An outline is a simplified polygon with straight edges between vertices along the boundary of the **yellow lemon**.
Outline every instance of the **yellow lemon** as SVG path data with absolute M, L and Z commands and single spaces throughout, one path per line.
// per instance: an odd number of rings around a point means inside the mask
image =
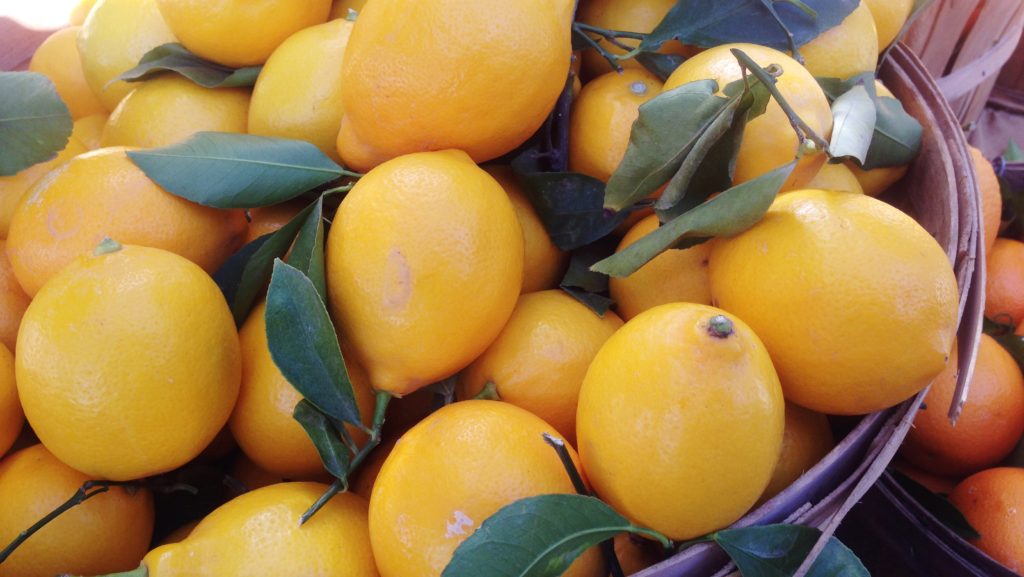
M 14 357 L 6 345 L 0 344 L 0 458 L 12 447 L 22 430 L 24 422 L 24 416 L 18 396 L 15 382 Z
M 209 60 L 235 68 L 262 64 L 279 45 L 295 32 L 326 21 L 330 10 L 331 0 L 155 0 L 169 27 L 184 46 L 194 53 Z
M 86 82 L 76 42 L 80 26 L 71 26 L 54 32 L 38 47 L 29 64 L 29 70 L 43 74 L 53 82 L 60 97 L 67 106 L 74 120 L 94 114 L 105 114 L 107 110 Z
M 472 362 L 493 341 L 512 312 L 521 287 L 524 255 L 522 231 L 507 193 L 462 151 L 451 150 L 405 155 L 381 165 L 362 177 L 340 205 L 326 242 L 326 271 L 330 306 L 343 339 L 351 343 L 374 388 L 400 396 L 454 374 Z
M 239 342 L 231 314 L 217 285 L 196 265 L 173 253 L 153 248 L 126 246 L 112 252 L 82 255 L 50 280 L 30 305 L 20 325 L 16 363 L 18 390 L 28 422 L 45 445 L 61 460 L 94 478 L 125 480 L 141 478 L 177 468 L 198 455 L 210 443 L 226 423 L 238 393 L 240 374 Z
M 126 570 L 138 564 L 148 548 L 154 525 L 154 512 L 152 494 L 145 488 L 112 487 L 108 492 L 95 496 L 62 514 L 25 541 L 0 567 L 0 577 L 50 577 L 68 572 L 85 575 L 94 575 Z M 38 444 L 6 456 L 0 464 L 0 542 L 6 544 L 69 499 L 90 477 L 62 463 L 42 445 Z
M 826 163 L 819 171 L 815 177 L 807 184 L 807 188 L 816 189 L 856 193 L 863 194 L 863 190 L 859 181 L 850 168 L 845 164 L 840 163 L 836 164 L 830 163 Z
M 108 120 L 108 115 L 105 110 L 100 114 L 96 114 L 80 118 L 74 122 L 72 136 L 81 142 L 87 150 L 93 150 L 101 148 L 101 140 L 103 131 Z
M 826 456 L 835 445 L 834 438 L 827 417 L 821 413 L 817 413 L 788 402 L 785 407 L 785 429 L 781 453 L 768 486 L 759 499 L 759 503 L 770 499 L 785 489 Z
M 343 61 L 344 113 L 338 139 L 339 153 L 344 162 L 362 172 L 401 154 L 453 148 L 465 151 L 476 163 L 493 159 L 518 147 L 541 126 L 565 86 L 571 59 L 571 23 L 574 4 L 571 0 L 482 0 L 470 3 L 459 0 L 375 0 L 364 5 L 354 29 Z
M 820 413 L 853 415 L 876 411 L 894 405 L 921 390 L 944 368 L 955 335 L 958 307 L 957 282 L 944 250 L 919 224 L 896 208 L 868 196 L 820 190 L 802 190 L 780 195 L 760 223 L 734 237 L 716 239 L 710 257 L 711 292 L 716 305 L 743 318 L 762 338 L 779 373 L 788 400 Z
M 839 25 L 829 29 L 798 49 L 809 72 L 816 77 L 845 79 L 861 73 L 874 70 L 877 65 L 879 49 L 878 38 L 872 13 L 865 2 L 861 2 Z
M 435 412 L 400 438 L 385 462 L 376 480 L 370 501 L 370 538 L 382 577 L 438 577 L 449 561 L 455 549 L 489 517 L 502 507 L 522 498 L 545 494 L 574 493 L 574 488 L 557 454 L 543 440 L 542 433 L 555 433 L 550 425 L 526 411 L 506 403 L 479 400 L 454 403 Z M 571 577 L 602 577 L 606 574 L 599 552 L 595 548 L 584 553 L 564 575 Z
M 80 154 L 87 152 L 88 148 L 72 134 L 65 147 L 52 159 L 29 167 L 11 176 L 0 176 L 0 236 L 8 236 L 12 218 L 23 195 L 38 181 L 45 175 Z
M 201 131 L 246 133 L 250 95 L 249 90 L 240 88 L 220 89 L 204 88 L 177 74 L 165 74 L 140 84 L 122 100 L 110 115 L 101 138 L 102 147 L 123 146 L 153 148 L 176 144 Z
M 296 482 L 275 484 L 246 493 L 221 506 L 206 517 L 180 542 L 161 546 L 149 552 L 142 561 L 149 577 L 216 577 L 250 575 L 341 577 L 378 577 L 367 526 L 367 502 L 362 498 L 349 492 L 335 496 L 308 522 L 300 525 L 299 518 L 328 487 L 317 483 Z
M 176 42 L 175 37 L 160 14 L 155 0 L 98 0 L 83 24 L 77 38 L 82 68 L 87 82 L 108 111 L 112 111 L 117 105 L 135 86 L 123 81 L 113 82 L 116 77 L 136 66 L 141 58 L 150 50 L 163 44 Z
M 608 310 L 603 318 L 563 291 L 557 289 L 521 295 L 511 317 L 498 337 L 485 352 L 459 375 L 459 394 L 461 398 L 471 398 L 478 394 L 488 382 L 493 383 L 500 400 L 514 404 L 531 412 L 553 426 L 561 435 L 575 445 L 576 412 L 579 390 L 588 367 L 601 346 L 623 324 L 620 318 Z
M 910 15 L 914 4 L 914 0 L 863 0 L 870 10 L 876 25 L 879 52 L 884 51 L 893 41 L 902 29 Z
M 249 132 L 255 134 L 305 140 L 314 144 L 330 157 L 338 159 L 336 140 L 342 117 L 342 87 L 340 66 L 354 23 L 343 18 L 307 28 L 291 36 L 274 51 L 260 73 L 253 91 L 249 115 Z

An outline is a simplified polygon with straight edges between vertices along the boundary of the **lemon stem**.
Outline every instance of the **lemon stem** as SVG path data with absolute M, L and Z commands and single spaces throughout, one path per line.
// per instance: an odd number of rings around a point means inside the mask
M 745 73 L 749 72 L 762 83 L 786 114 L 794 130 L 797 134 L 800 142 L 810 139 L 819 149 L 824 151 L 828 149 L 828 143 L 800 118 L 779 91 L 775 83 L 775 78 L 741 50 L 734 48 L 730 50 L 740 63 Z
M 501 400 L 497 390 L 496 385 L 493 381 L 488 381 L 477 395 L 472 398 L 475 400 L 492 400 L 499 401 Z
M 565 469 L 577 493 L 581 495 L 589 496 L 590 494 L 566 446 L 565 441 L 546 432 L 542 434 L 545 442 L 555 450 Z M 612 577 L 624 577 L 624 573 L 615 553 L 613 540 L 608 540 L 601 543 L 600 547 Z
M 96 256 L 113 253 L 122 249 L 122 245 L 109 237 L 105 237 L 94 249 L 93 254 Z
M 709 320 L 708 325 L 708 331 L 714 338 L 726 338 L 734 333 L 734 323 L 728 318 L 723 315 L 716 315 Z
M 104 481 L 86 481 L 76 492 L 72 497 L 28 528 L 22 532 L 0 552 L 0 565 L 4 562 L 20 545 L 45 526 L 65 512 L 96 495 L 107 492 L 114 486 L 137 486 L 136 482 L 132 481 L 126 482 Z
M 348 489 L 348 478 L 365 460 L 372 451 L 381 443 L 381 432 L 385 419 L 387 407 L 392 397 L 390 393 L 380 390 L 376 394 L 376 402 L 373 420 L 368 440 L 354 457 L 344 478 L 336 479 L 328 489 L 300 518 L 299 522 L 300 526 L 310 520 L 331 498 Z

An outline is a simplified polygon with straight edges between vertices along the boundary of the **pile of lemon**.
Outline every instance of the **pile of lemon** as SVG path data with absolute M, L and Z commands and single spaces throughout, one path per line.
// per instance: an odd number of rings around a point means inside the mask
M 841 23 L 800 49 L 804 64 L 781 52 L 756 45 L 727 45 L 704 50 L 670 41 L 662 52 L 690 56 L 666 81 L 627 59 L 618 73 L 592 50 L 573 56 L 572 20 L 606 28 L 648 33 L 676 2 L 617 0 L 572 0 L 336 0 L 98 0 L 80 25 L 56 33 L 40 47 L 30 67 L 51 78 L 75 120 L 72 138 L 57 158 L 0 180 L 0 455 L 0 548 L 66 500 L 87 480 L 112 481 L 109 490 L 64 513 L 27 539 L 0 566 L 0 576 L 100 575 L 139 567 L 132 576 L 440 576 L 458 546 L 500 508 L 526 496 L 575 492 L 564 465 L 541 434 L 562 437 L 591 491 L 631 521 L 681 542 L 727 526 L 793 482 L 835 444 L 826 415 L 859 415 L 895 405 L 924 388 L 947 364 L 957 323 L 958 287 L 945 252 L 912 218 L 874 197 L 899 181 L 907 167 L 861 170 L 854 164 L 828 164 L 822 150 L 808 152 L 776 100 L 745 127 L 735 164 L 735 183 L 751 180 L 802 155 L 777 200 L 757 224 L 738 235 L 663 253 L 629 277 L 611 279 L 612 310 L 599 314 L 558 287 L 571 257 L 552 242 L 514 173 L 503 161 L 544 125 L 567 83 L 581 77 L 571 109 L 569 169 L 606 182 L 619 166 L 641 104 L 690 81 L 713 78 L 723 86 L 743 75 L 729 48 L 740 47 L 760 65 L 782 68 L 776 88 L 816 133 L 828 138 L 834 115 L 815 77 L 845 77 L 871 70 L 908 15 L 911 2 L 864 2 Z M 280 372 L 269 351 L 264 302 L 238 328 L 212 274 L 245 244 L 280 228 L 304 208 L 300 201 L 246 211 L 203 207 L 165 191 L 132 162 L 127 151 L 173 145 L 202 130 L 303 139 L 348 168 L 364 173 L 325 221 L 326 300 L 364 423 L 344 435 L 358 447 L 372 436 L 375 391 L 392 394 L 382 440 L 348 485 L 304 525 L 299 520 L 331 483 L 315 446 L 292 414 L 302 397 Z M 149 478 L 186 466 L 227 437 L 240 448 L 230 474 L 252 488 L 153 548 L 154 507 Z M 173 73 L 132 84 L 117 79 L 151 49 L 172 42 L 228 69 L 263 65 L 253 88 L 205 88 Z M 667 553 L 626 537 L 616 541 L 627 574 L 654 563 Z M 620 251 L 659 226 L 657 216 L 643 213 L 619 227 Z M 608 574 L 602 554 L 591 548 L 565 574 L 598 577 Z

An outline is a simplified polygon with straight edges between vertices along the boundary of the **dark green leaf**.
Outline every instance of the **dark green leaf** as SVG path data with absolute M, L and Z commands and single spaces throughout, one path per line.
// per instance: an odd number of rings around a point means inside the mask
M 607 183 L 604 202 L 605 207 L 618 211 L 648 197 L 672 177 L 701 137 L 715 122 L 729 103 L 727 99 L 715 96 L 719 86 L 712 80 L 702 80 L 683 85 L 660 95 L 640 106 L 639 115 L 633 126 L 625 155 Z
M 128 155 L 150 178 L 169 192 L 200 204 L 220 208 L 253 208 L 281 203 L 342 176 L 343 170 L 315 146 L 305 141 L 240 134 L 201 132 L 183 142 L 163 148 L 129 151 Z
M 551 494 L 522 499 L 504 507 L 490 517 L 457 548 L 441 577 L 556 577 L 562 575 L 574 560 L 586 550 L 623 532 L 634 532 L 657 538 L 667 545 L 667 540 L 652 531 L 636 527 L 601 501 L 593 497 L 568 494 Z
M 512 165 L 518 179 L 526 191 L 535 210 L 554 244 L 563 250 L 571 250 L 588 244 L 609 234 L 627 217 L 631 210 L 613 211 L 604 208 L 604 183 L 594 178 L 583 174 L 568 172 L 535 172 L 525 165 L 526 161 L 521 162 L 522 156 L 513 161 Z
M 608 276 L 590 270 L 590 267 L 598 261 L 613 254 L 618 243 L 617 239 L 613 237 L 606 237 L 573 251 L 566 273 L 560 284 L 561 289 L 587 306 L 600 316 L 604 316 L 605 313 L 615 302 L 607 296 L 609 287 Z
M 123 80 L 129 82 L 135 82 L 147 80 L 157 75 L 169 72 L 176 73 L 203 87 L 214 88 L 248 87 L 253 86 L 261 70 L 259 66 L 234 69 L 204 59 L 192 53 L 179 43 L 168 43 L 152 49 L 143 56 L 136 67 L 123 73 L 112 81 Z
M 1024 152 L 1016 142 L 1015 140 L 1011 138 L 1006 149 L 1002 155 L 1007 162 L 1019 162 L 1024 160 Z
M 268 346 L 272 359 L 285 378 L 309 401 L 327 415 L 335 419 L 361 426 L 360 416 L 335 330 L 324 303 L 311 280 L 300 271 L 280 260 L 276 259 L 267 296 L 266 323 Z
M 721 546 L 737 566 L 743 577 L 788 577 L 797 571 L 822 534 L 818 529 L 803 526 L 779 524 L 724 530 L 711 534 L 709 539 Z M 833 536 L 807 573 L 808 577 L 870 577 L 866 569 L 857 557 Z
M 73 123 L 67 107 L 58 95 L 52 82 L 44 75 L 33 72 L 0 72 L 0 152 L 0 176 L 11 176 L 32 165 L 52 159 L 65 147 L 72 131 Z
M 790 40 L 786 33 L 787 28 L 797 46 L 802 46 L 824 31 L 841 23 L 859 4 L 858 0 L 803 0 L 803 7 L 787 2 L 767 2 L 763 0 L 678 0 L 662 21 L 640 44 L 641 49 L 648 52 L 657 51 L 664 42 L 674 39 L 686 44 L 709 47 L 736 42 L 754 43 L 784 50 L 790 49 Z M 809 14 L 805 7 L 814 12 Z
M 649 71 L 657 76 L 664 82 L 681 63 L 685 61 L 684 57 L 672 54 L 666 54 L 655 52 L 642 52 L 636 55 L 634 59 Z
M 334 425 L 330 418 L 307 400 L 303 398 L 296 406 L 293 412 L 294 419 L 298 421 L 312 441 L 326 470 L 336 478 L 342 480 L 346 480 L 350 467 L 350 455 L 346 446 L 341 440 L 341 433 Z
M 759 177 L 731 188 L 718 196 L 666 223 L 620 252 L 595 264 L 591 269 L 612 276 L 624 277 L 631 274 L 662 252 L 672 247 L 683 248 L 694 245 L 716 236 L 731 236 L 746 230 L 760 220 L 795 166 L 794 161 Z
M 226 261 L 213 275 L 213 279 L 221 290 L 230 306 L 235 300 L 247 265 L 256 253 L 266 242 L 272 238 L 273 233 L 268 233 L 243 246 Z M 245 315 L 240 319 L 235 318 L 238 324 L 244 321 Z M 244 313 L 248 315 L 248 309 Z
M 977 539 L 981 537 L 964 516 L 948 499 L 933 492 L 896 469 L 890 469 L 890 473 L 903 489 L 926 510 L 947 527 L 963 538 L 970 540 Z
M 283 258 L 291 246 L 298 232 L 316 205 L 315 203 L 305 208 L 283 227 L 277 231 L 259 238 L 245 246 L 228 260 L 214 276 L 225 295 L 237 325 L 241 327 L 262 292 L 271 276 L 275 259 Z
M 304 273 L 312 282 L 322 300 L 326 301 L 324 246 L 323 199 L 321 196 L 314 204 L 295 240 L 288 263 Z
M 875 102 L 863 85 L 857 85 L 836 99 L 832 104 L 833 128 L 828 154 L 835 158 L 856 158 L 860 164 L 864 164 L 874 133 L 877 118 Z

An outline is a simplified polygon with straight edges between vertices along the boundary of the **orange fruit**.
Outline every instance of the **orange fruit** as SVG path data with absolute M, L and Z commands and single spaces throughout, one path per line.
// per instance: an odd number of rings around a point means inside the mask
M 462 399 L 472 398 L 481 392 L 487 383 L 494 383 L 499 399 L 530 411 L 554 427 L 558 433 L 575 445 L 576 413 L 579 391 L 588 367 L 602 345 L 623 323 L 618 316 L 609 311 L 601 318 L 585 305 L 563 291 L 556 289 L 522 295 L 508 321 L 497 338 L 484 353 L 460 373 L 458 395 Z
M 525 191 L 519 184 L 510 167 L 502 165 L 490 165 L 483 168 L 502 186 L 508 195 L 514 208 L 523 232 L 524 244 L 524 267 L 521 293 L 527 293 L 554 288 L 558 286 L 565 272 L 568 262 L 569 254 L 559 249 L 552 241 Z
M 658 543 L 643 538 L 629 533 L 625 533 L 615 536 L 614 541 L 615 553 L 623 572 L 627 577 L 643 570 L 661 561 L 664 556 L 664 552 Z
M 515 306 L 523 279 L 523 234 L 508 196 L 498 183 L 460 150 L 409 154 L 382 164 L 362 177 L 341 203 L 326 241 L 326 269 L 329 303 L 342 339 L 351 344 L 375 389 L 402 396 L 458 372 L 480 355 L 499 333 Z
M 338 161 L 336 141 L 342 117 L 342 90 L 340 66 L 354 23 L 345 19 L 337 19 L 301 30 L 287 39 L 271 54 L 259 76 L 253 90 L 248 120 L 250 133 L 254 134 L 304 140 L 314 144 L 323 152 Z
M 291 35 L 303 29 L 326 21 L 330 10 L 331 0 L 283 0 L 254 2 L 250 0 L 155 0 L 173 35 L 190 51 L 206 59 L 234 68 L 263 64 L 275 49 Z
M 706 243 L 686 249 L 669 249 L 627 277 L 609 277 L 610 296 L 615 302 L 617 311 L 627 321 L 641 313 L 656 306 L 673 302 L 691 302 L 701 304 L 711 304 L 711 298 L 707 269 L 710 244 Z M 658 217 L 652 214 L 640 221 L 630 229 L 622 239 L 616 251 L 620 252 L 659 227 Z
M 87 152 L 87 147 L 73 135 L 69 139 L 67 145 L 51 160 L 33 165 L 11 176 L 0 176 L 0 236 L 8 237 L 11 220 L 22 197 L 31 187 L 45 175 L 80 154 Z
M 643 69 L 629 68 L 622 73 L 610 72 L 587 83 L 574 102 L 570 117 L 569 162 L 570 170 L 583 173 L 606 182 L 621 162 L 628 146 L 632 127 L 639 114 L 639 107 L 661 93 L 662 83 L 657 77 Z
M 84 76 L 76 42 L 80 26 L 71 26 L 52 33 L 36 50 L 29 64 L 29 70 L 43 74 L 53 82 L 58 94 L 70 111 L 72 118 L 76 120 L 94 114 L 105 114 L 107 110 L 90 88 Z
M 969 398 L 955 426 L 946 417 L 952 403 L 957 375 L 957 352 L 954 346 L 948 367 L 935 379 L 901 449 L 902 456 L 913 465 L 927 472 L 946 477 L 966 476 L 997 464 L 1010 454 L 1024 433 L 1024 377 L 1012 356 L 988 335 L 982 334 L 974 373 L 970 382 Z
M 85 575 L 105 574 L 130 569 L 138 564 L 148 548 L 154 525 L 153 501 L 150 491 L 144 488 L 112 487 L 109 491 L 95 496 L 62 514 L 26 540 L 0 567 L 0 577 L 50 577 L 68 572 Z M 42 445 L 35 445 L 4 457 L 0 464 L 0 543 L 9 544 L 19 532 L 28 528 L 70 498 L 90 477 L 69 467 L 57 459 Z
M 102 250 L 80 256 L 51 279 L 28 307 L 19 332 L 16 371 L 18 391 L 26 417 L 39 438 L 60 460 L 96 479 L 131 480 L 165 472 L 181 466 L 200 454 L 226 424 L 238 394 L 241 365 L 237 335 L 231 313 L 219 288 L 202 269 L 178 255 L 158 249 L 105 243 Z
M 977 177 L 980 194 L 980 207 L 982 215 L 982 231 L 986 254 L 990 253 L 997 237 L 1001 223 L 1002 205 L 1002 197 L 1000 184 L 991 163 L 987 160 L 979 149 L 969 145 L 972 161 Z
M 770 482 L 758 502 L 765 502 L 784 490 L 825 457 L 836 444 L 827 417 L 823 414 L 814 412 L 791 403 L 785 403 L 785 429 L 781 453 L 772 475 Z
M 14 357 L 6 345 L 0 344 L 0 458 L 4 455 L 15 443 L 22 431 L 24 422 L 24 416 L 19 399 L 15 382 Z
M 1024 321 L 1024 243 L 1009 238 L 997 238 L 987 256 L 985 308 L 985 317 L 1000 322 L 1009 322 L 1015 326 Z
M 805 187 L 811 189 L 829 190 L 863 194 L 863 190 L 860 183 L 850 168 L 845 164 L 839 164 L 825 163 L 817 174 Z
M 814 77 L 847 79 L 863 72 L 873 71 L 877 65 L 879 51 L 878 36 L 872 12 L 863 0 L 840 24 L 825 31 L 809 42 L 798 49 L 806 68 Z
M 141 58 L 152 49 L 164 44 L 177 41 L 158 9 L 156 0 L 98 0 L 86 18 L 78 34 L 77 43 L 84 75 L 89 86 L 108 111 L 112 111 L 117 105 L 135 86 L 123 81 L 113 81 L 121 74 L 136 67 Z
M 785 54 L 773 49 L 751 44 L 726 44 L 709 49 L 691 58 L 678 67 L 666 81 L 664 92 L 697 80 L 712 79 L 717 81 L 720 89 L 742 77 L 741 65 L 729 50 L 736 48 L 743 51 L 763 68 L 775 64 L 783 70 L 777 80 L 776 87 L 796 113 L 813 129 L 816 134 L 827 141 L 831 137 L 832 115 L 828 100 L 812 75 L 800 64 Z M 801 144 L 786 115 L 773 98 L 767 106 L 765 113 L 752 120 L 746 125 L 735 163 L 734 183 L 745 182 L 788 163 L 796 158 Z M 803 186 L 814 177 L 827 158 L 822 152 L 804 155 L 784 185 L 783 190 L 792 190 Z
M 577 421 L 580 460 L 598 496 L 633 522 L 660 532 L 674 540 L 686 540 L 729 525 L 747 512 L 767 486 L 780 453 L 784 428 L 784 403 L 779 382 L 767 352 L 754 332 L 738 318 L 712 307 L 690 303 L 672 303 L 653 308 L 632 319 L 607 340 L 590 365 L 580 392 Z
M 27 294 L 35 295 L 47 280 L 78 256 L 91 250 L 105 237 L 115 238 L 121 242 L 161 248 L 182 255 L 212 274 L 239 246 L 244 237 L 246 224 L 243 211 L 222 210 L 201 206 L 166 192 L 147 177 L 126 155 L 126 148 L 104 148 L 78 156 L 36 184 L 25 196 L 15 212 L 8 235 L 6 250 L 16 277 Z
M 506 505 L 523 498 L 544 494 L 575 493 L 573 486 L 555 451 L 542 440 L 542 433 L 555 433 L 550 425 L 526 411 L 507 403 L 477 400 L 453 403 L 432 414 L 401 437 L 384 463 L 375 483 L 370 501 L 370 536 L 381 577 L 440 576 L 457 547 L 490 516 Z M 599 550 L 592 548 L 575 561 L 564 575 L 602 577 L 605 573 Z
M 155 548 L 141 561 L 150 577 L 190 577 L 204 575 L 316 575 L 322 577 L 378 577 L 370 547 L 367 525 L 367 504 L 365 499 L 348 492 L 333 497 L 308 523 L 300 524 L 300 517 L 329 487 L 316 483 L 295 482 L 275 484 L 243 494 L 222 505 L 203 519 L 184 540 Z
M 15 352 L 17 334 L 21 320 L 31 300 L 18 283 L 15 277 L 5 250 L 6 241 L 0 240 L 0 342 L 11 352 Z
M 602 28 L 613 30 L 647 33 L 652 32 L 675 4 L 675 0 L 583 0 L 579 5 L 577 19 L 581 22 Z M 583 50 L 583 64 L 588 77 L 592 78 L 611 71 L 611 66 L 595 49 Z M 690 56 L 695 52 L 693 48 L 688 48 L 677 41 L 668 41 L 659 49 L 659 53 Z M 601 45 L 613 54 L 624 54 L 626 51 L 602 39 Z M 618 62 L 625 69 L 642 69 L 640 63 L 633 59 Z M 619 41 L 628 46 L 637 46 L 637 40 L 623 38 Z
M 902 29 L 910 15 L 914 4 L 914 0 L 863 0 L 870 10 L 876 26 L 879 52 L 884 51 L 893 41 Z
M 345 108 L 337 143 L 340 157 L 348 165 L 362 172 L 401 154 L 453 148 L 463 150 L 477 163 L 499 157 L 520 145 L 541 126 L 565 86 L 570 65 L 572 0 L 523 0 L 516 2 L 490 0 L 467 3 L 461 0 L 376 0 L 365 4 L 349 42 L 342 67 Z
M 250 94 L 249 90 L 240 88 L 216 89 L 204 88 L 177 74 L 165 74 L 140 84 L 122 100 L 110 115 L 101 138 L 102 147 L 123 146 L 153 148 L 176 144 L 201 131 L 246 133 Z
M 268 347 L 265 318 L 266 304 L 262 301 L 251 313 L 239 332 L 242 363 L 242 375 L 239 395 L 229 422 L 232 433 L 244 453 L 260 467 L 283 478 L 298 480 L 310 479 L 324 470 L 319 454 L 303 428 L 292 416 L 296 405 L 303 397 L 284 377 L 272 359 Z M 374 399 L 366 374 L 353 360 L 347 359 L 346 364 L 362 419 L 368 426 L 373 417 Z M 367 435 L 355 427 L 347 425 L 348 432 L 357 443 L 363 443 Z
M 396 435 L 388 439 L 383 440 L 357 471 L 351 480 L 350 491 L 365 498 L 369 499 L 382 467 L 400 437 Z
M 760 336 L 771 355 L 788 401 L 825 414 L 860 415 L 892 406 L 921 390 L 945 368 L 956 330 L 959 298 L 955 276 L 944 250 L 916 221 L 892 206 L 868 196 L 820 190 L 802 190 L 780 195 L 759 223 L 735 237 L 715 239 L 708 266 L 712 297 L 716 305 L 744 319 Z
M 1024 541 L 1020 540 L 1024 532 L 1024 517 L 1020 513 L 1024 508 L 1024 468 L 1003 467 L 982 471 L 962 481 L 950 495 L 951 502 L 963 513 L 967 520 L 980 534 L 982 538 L 971 541 L 987 554 L 1018 574 L 1024 571 Z

